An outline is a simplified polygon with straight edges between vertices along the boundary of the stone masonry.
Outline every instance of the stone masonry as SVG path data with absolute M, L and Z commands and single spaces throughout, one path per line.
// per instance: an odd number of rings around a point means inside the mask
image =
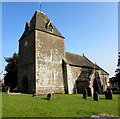
M 81 93 L 86 89 L 88 93 L 88 96 L 92 95 L 94 91 L 101 93 L 101 91 L 106 90 L 107 86 L 109 86 L 108 82 L 109 80 L 109 74 L 104 70 L 97 65 L 93 63 L 86 57 L 71 53 L 65 51 L 64 39 L 65 39 L 45 14 L 39 11 L 36 11 L 31 20 L 31 21 L 26 23 L 25 30 L 19 41 L 19 54 L 18 75 L 18 82 L 17 86 L 19 91 L 21 92 L 28 93 L 32 93 L 37 95 L 41 95 L 51 93 L 66 93 L 70 94 L 77 93 Z

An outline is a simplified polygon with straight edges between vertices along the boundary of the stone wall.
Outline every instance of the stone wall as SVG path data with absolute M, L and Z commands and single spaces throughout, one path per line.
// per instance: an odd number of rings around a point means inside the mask
M 67 75 L 68 89 L 68 93 L 70 94 L 77 93 L 81 93 L 85 90 L 83 89 L 87 89 L 89 94 L 91 94 L 92 95 L 94 91 L 95 86 L 94 88 L 95 74 L 95 72 L 97 72 L 100 79 L 97 79 L 97 84 L 96 84 L 100 93 L 102 90 L 101 86 L 103 85 L 103 90 L 106 90 L 107 86 L 108 86 L 109 76 L 108 74 L 104 72 L 104 76 L 103 74 L 102 76 L 103 72 L 104 71 L 98 70 L 93 71 L 95 70 L 93 69 L 84 68 L 80 67 L 72 66 L 68 64 L 67 65 Z M 83 76 L 80 80 L 80 78 L 82 71 L 84 71 L 85 70 L 92 70 L 91 74 L 89 75 L 89 79 L 84 79 L 84 78 Z
M 102 70 L 100 70 L 100 73 L 101 83 L 103 87 L 103 91 L 104 91 L 108 88 L 106 87 L 110 85 L 109 82 L 109 75 L 105 72 Z
M 93 85 L 95 77 L 94 72 L 89 76 L 90 78 L 89 83 L 88 81 L 84 81 L 84 79 L 80 79 L 81 72 L 86 69 L 84 68 L 70 65 L 65 63 L 64 61 L 65 55 L 64 38 L 60 37 L 47 33 L 37 30 L 35 30 L 30 33 L 22 38 L 19 42 L 19 51 L 18 78 L 18 82 L 17 86 L 19 91 L 24 92 L 27 90 L 26 93 L 33 93 L 33 92 L 39 95 L 39 94 L 56 93 L 66 93 L 70 94 L 77 93 L 80 89 L 80 94 L 84 89 L 89 87 L 91 91 L 92 94 L 94 89 Z M 98 73 L 100 77 L 100 82 L 103 87 L 103 90 L 106 90 L 107 86 L 109 86 L 108 82 L 109 80 L 109 75 L 105 72 L 102 70 L 96 70 Z M 77 85 L 76 84 L 77 81 Z
M 108 85 L 109 87 L 109 75 L 105 72 L 102 70 L 96 70 L 96 72 L 98 72 L 100 79 L 99 78 L 102 90 L 103 91 L 105 91 L 107 87 Z M 90 78 L 91 79 L 90 82 L 90 86 L 92 94 L 93 94 L 94 86 L 93 85 L 95 77 L 94 72 L 93 73 Z
M 34 31 L 30 33 L 28 33 L 30 34 L 26 36 L 19 41 L 19 56 L 18 71 L 18 82 L 17 86 L 19 91 L 29 93 L 33 93 L 33 92 L 35 89 L 34 80 L 35 82 L 35 77 L 34 73 L 35 75 L 34 71 L 36 70 L 34 70 L 35 64 L 34 66 L 35 62 L 34 58 L 35 56 L 35 49 L 34 45 L 35 33 Z
M 36 62 L 35 60 L 36 68 L 36 87 L 36 94 L 54 93 L 65 93 L 64 88 L 63 72 L 62 63 L 62 59 L 63 61 L 65 51 L 64 46 L 64 39 L 60 37 L 50 34 L 40 31 L 36 30 L 35 37 L 36 35 L 35 40 L 36 58 L 35 56 Z
M 77 93 L 76 90 L 76 79 L 77 81 L 81 72 L 81 68 L 80 67 L 70 66 L 68 63 L 67 66 L 67 73 L 68 87 L 68 93 L 70 94 Z

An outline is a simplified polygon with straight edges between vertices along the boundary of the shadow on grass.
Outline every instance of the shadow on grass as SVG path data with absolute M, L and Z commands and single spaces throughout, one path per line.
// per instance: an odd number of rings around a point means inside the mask
M 50 100 L 47 98 L 41 98 L 44 100 Z
M 107 100 L 104 98 L 99 98 L 99 100 Z

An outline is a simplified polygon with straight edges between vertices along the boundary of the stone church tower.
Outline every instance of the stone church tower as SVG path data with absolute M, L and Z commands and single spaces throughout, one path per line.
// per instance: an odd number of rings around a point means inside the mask
M 18 80 L 18 84 L 17 86 L 19 91 L 29 93 L 41 94 L 52 93 L 64 93 L 64 87 L 63 72 L 62 65 L 63 59 L 65 56 L 64 38 L 52 23 L 45 14 L 39 11 L 36 11 L 30 22 L 27 22 L 26 25 L 25 30 L 22 36 L 19 41 L 19 53 Z
M 77 93 L 83 93 L 83 92 L 86 88 L 88 92 L 89 97 L 90 96 L 95 92 L 102 93 L 103 90 L 106 90 L 107 86 L 109 86 L 109 74 L 104 70 L 100 67 L 89 60 L 86 56 L 82 56 L 75 54 L 67 52 L 65 52 L 64 39 L 64 38 L 48 18 L 45 14 L 39 11 L 36 11 L 30 22 L 26 22 L 25 30 L 22 36 L 19 41 L 19 53 L 18 74 L 18 82 L 17 87 L 20 92 L 31 93 L 35 93 L 33 94 L 40 95 L 50 93 L 66 93 L 70 94 Z

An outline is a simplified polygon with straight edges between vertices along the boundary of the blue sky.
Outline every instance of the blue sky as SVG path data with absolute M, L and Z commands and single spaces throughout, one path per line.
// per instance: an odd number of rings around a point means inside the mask
M 57 28 L 65 38 L 65 47 L 66 51 L 82 55 L 83 52 L 87 58 L 88 57 L 92 62 L 95 62 L 110 74 L 110 77 L 114 76 L 117 63 L 118 47 L 118 3 L 116 2 L 82 2 L 59 2 L 61 3 L 55 2 L 43 2 L 42 5 L 43 5 L 42 10 L 51 20 L 52 22 Z M 4 70 L 6 63 L 3 58 L 11 56 L 14 52 L 18 52 L 18 41 L 22 34 L 23 33 L 26 21 L 30 21 L 31 18 L 36 10 L 39 10 L 39 3 L 35 2 L 15 2 L 17 3 L 11 2 L 12 3 L 3 2 L 2 5 L 2 66 L 2 70 Z

